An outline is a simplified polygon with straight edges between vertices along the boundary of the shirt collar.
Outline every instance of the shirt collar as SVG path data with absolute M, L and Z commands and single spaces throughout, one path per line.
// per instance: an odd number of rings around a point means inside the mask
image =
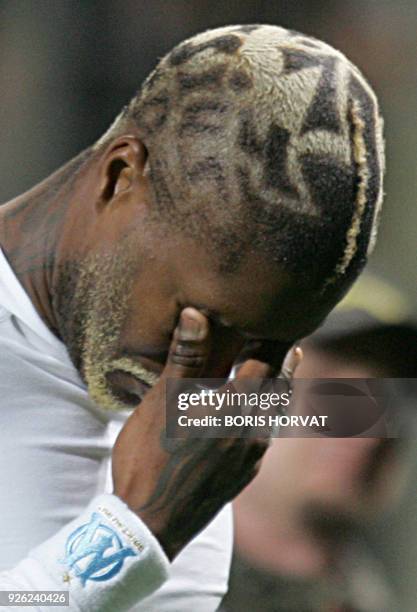
M 34 333 L 54 349 L 54 353 L 59 353 L 62 358 L 65 355 L 67 361 L 68 357 L 65 345 L 55 336 L 42 320 L 35 308 L 28 295 L 20 283 L 0 247 L 0 305 L 22 322 Z

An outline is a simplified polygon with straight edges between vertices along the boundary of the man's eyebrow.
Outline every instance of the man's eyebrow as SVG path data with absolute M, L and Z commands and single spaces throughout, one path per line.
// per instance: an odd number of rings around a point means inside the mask
M 270 341 L 286 344 L 286 341 L 278 339 L 271 339 L 271 337 L 259 335 L 260 334 L 253 334 L 233 324 L 226 319 L 217 311 L 211 309 L 201 304 L 196 304 L 194 303 L 189 305 L 196 309 L 200 311 L 212 321 L 218 325 L 225 328 L 234 329 L 238 333 L 244 338 L 249 340 Z
M 234 330 L 244 338 L 244 339 L 249 340 L 267 342 L 271 342 L 285 346 L 287 345 L 290 347 L 294 344 L 315 331 L 318 326 L 323 324 L 326 318 L 326 317 L 320 319 L 319 323 L 310 326 L 301 334 L 296 337 L 290 339 L 276 338 L 266 335 L 252 333 L 230 322 L 219 312 L 210 308 L 203 304 L 195 303 L 188 303 L 187 306 L 190 306 L 202 312 L 210 320 L 219 326 Z M 181 307 L 185 308 L 185 305 Z

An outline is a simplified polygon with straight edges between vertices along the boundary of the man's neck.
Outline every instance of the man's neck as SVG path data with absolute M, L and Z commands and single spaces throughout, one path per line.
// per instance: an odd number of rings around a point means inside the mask
M 29 191 L 0 207 L 0 246 L 19 281 L 27 293 L 39 315 L 51 331 L 59 337 L 57 322 L 53 307 L 53 282 L 58 252 L 59 241 L 69 204 L 72 179 L 82 164 L 86 153 L 84 152 Z

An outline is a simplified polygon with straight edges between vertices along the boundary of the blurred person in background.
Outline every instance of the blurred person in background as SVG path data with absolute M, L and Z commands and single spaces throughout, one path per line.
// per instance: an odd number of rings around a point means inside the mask
M 226 612 L 399 612 L 412 612 L 402 606 L 400 597 L 393 587 L 389 571 L 373 541 L 380 535 L 377 528 L 370 534 L 370 528 L 377 518 L 391 510 L 401 496 L 410 471 L 409 449 L 401 440 L 392 438 L 281 438 L 275 440 L 257 478 L 234 502 L 236 537 L 230 587 L 222 608 Z M 353 289 L 352 294 L 318 331 L 303 342 L 304 357 L 295 378 L 417 378 L 417 327 L 413 322 L 401 321 L 399 316 L 407 313 L 405 302 L 397 293 L 372 277 Z M 404 398 L 409 391 L 404 386 Z M 370 310 L 363 310 L 364 302 Z

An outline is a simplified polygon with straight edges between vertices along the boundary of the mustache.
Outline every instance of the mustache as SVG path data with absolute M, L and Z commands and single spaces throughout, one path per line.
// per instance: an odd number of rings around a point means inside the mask
M 121 357 L 111 361 L 105 369 L 104 373 L 104 379 L 108 390 L 115 399 L 125 405 L 131 407 L 136 407 L 142 400 L 145 395 L 158 381 L 160 376 L 149 370 L 136 361 L 126 357 Z
M 111 361 L 109 365 L 108 372 L 111 370 L 118 370 L 130 375 L 144 383 L 149 387 L 153 387 L 159 380 L 161 376 L 146 368 L 140 363 L 128 357 L 120 357 Z

